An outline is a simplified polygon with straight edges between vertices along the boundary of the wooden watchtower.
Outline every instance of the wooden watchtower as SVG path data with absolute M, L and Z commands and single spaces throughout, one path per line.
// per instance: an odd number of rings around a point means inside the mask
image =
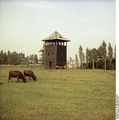
M 48 37 L 42 40 L 43 42 L 44 40 L 44 56 L 45 68 L 51 68 L 49 69 L 54 68 L 52 69 L 60 68 L 64 68 L 66 67 L 67 55 L 67 42 L 71 41 L 67 39 L 60 34 L 56 31 L 53 33 Z

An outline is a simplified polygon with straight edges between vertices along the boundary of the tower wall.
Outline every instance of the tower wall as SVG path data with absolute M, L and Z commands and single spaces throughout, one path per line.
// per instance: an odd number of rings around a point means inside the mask
M 66 48 L 68 47 L 61 45 L 45 45 L 45 51 L 44 55 L 45 59 L 45 68 L 49 68 L 64 67 L 66 64 L 66 59 L 67 57 L 66 52 Z
M 57 48 L 57 65 L 60 66 L 65 66 L 66 64 L 66 57 L 67 59 L 66 50 L 66 46 L 64 46 L 58 45 Z
M 57 55 L 57 46 L 55 45 L 46 45 L 45 48 L 45 56 L 44 54 L 45 58 L 45 68 L 56 68 L 57 58 L 56 59 Z

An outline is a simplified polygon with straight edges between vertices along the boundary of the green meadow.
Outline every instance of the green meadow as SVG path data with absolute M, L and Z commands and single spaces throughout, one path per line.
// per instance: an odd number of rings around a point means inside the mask
M 102 70 L 84 70 L 76 69 L 52 70 L 40 68 L 39 66 L 30 66 L 29 68 L 26 66 L 0 66 L 0 120 L 114 120 L 115 118 L 115 71 L 111 70 L 106 71 Z M 10 70 L 18 70 L 22 71 L 26 69 L 32 69 L 37 77 L 37 81 L 32 81 L 34 80 L 28 78 L 26 83 L 20 82 L 18 84 L 14 78 L 8 84 L 8 74 Z

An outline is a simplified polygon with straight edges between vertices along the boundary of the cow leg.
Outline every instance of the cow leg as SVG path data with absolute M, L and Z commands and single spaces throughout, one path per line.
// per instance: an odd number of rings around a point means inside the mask
M 8 80 L 8 84 L 10 79 L 11 81 L 11 76 L 9 74 Z
M 24 83 L 26 83 L 26 80 L 23 80 Z
M 20 82 L 18 77 L 17 80 L 18 84 Z
M 26 77 L 28 76 L 24 75 L 26 79 Z

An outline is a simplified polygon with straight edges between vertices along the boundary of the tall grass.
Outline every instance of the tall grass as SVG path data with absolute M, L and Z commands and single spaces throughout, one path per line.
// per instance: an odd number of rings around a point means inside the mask
M 42 69 L 37 66 L 30 66 L 30 69 L 26 66 L 1 66 L 0 69 L 0 112 L 1 120 L 114 120 L 115 118 L 115 71 L 91 70 L 78 70 L 74 69 L 60 70 L 54 70 Z M 38 79 L 37 81 L 29 80 L 27 78 L 27 83 L 16 83 L 16 79 L 13 79 L 11 83 L 7 82 L 8 77 L 8 73 L 10 69 L 15 69 L 23 71 L 25 69 L 29 69 L 33 70 L 36 75 Z

